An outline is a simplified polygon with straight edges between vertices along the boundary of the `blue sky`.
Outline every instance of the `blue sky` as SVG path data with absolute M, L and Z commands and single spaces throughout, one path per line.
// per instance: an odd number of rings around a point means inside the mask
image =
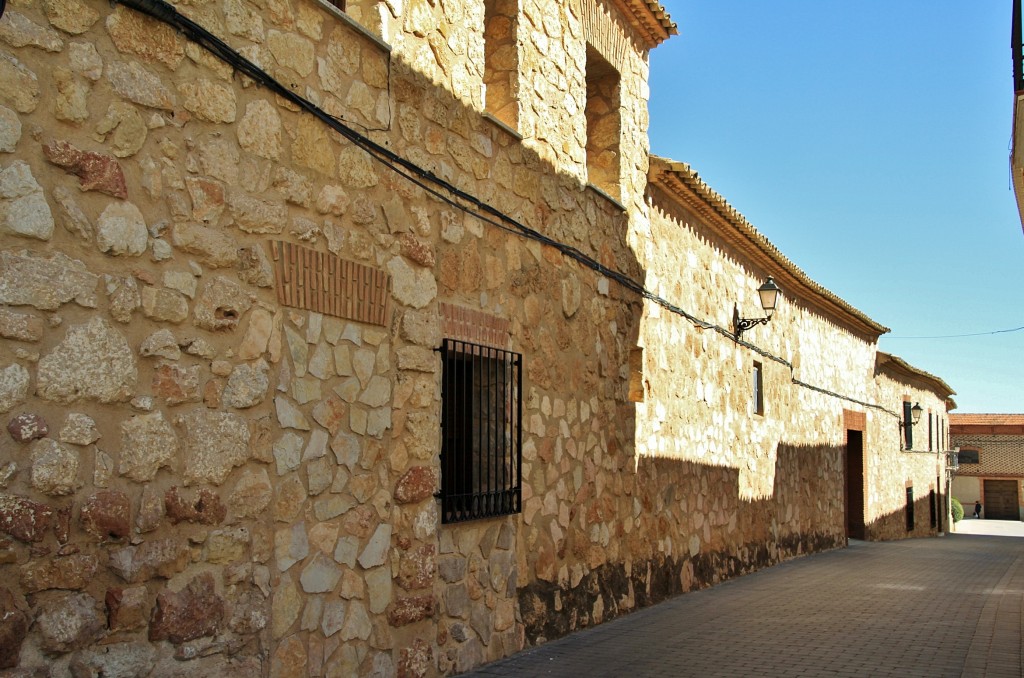
M 651 145 L 654 153 L 687 163 L 813 279 L 891 330 L 879 347 L 944 380 L 956 391 L 957 412 L 1024 412 L 1024 331 L 955 339 L 903 339 L 990 332 L 1024 326 L 1024 237 L 1010 185 L 1009 156 L 1013 99 L 1009 0 L 824 2 L 817 0 L 662 0 L 681 32 L 651 52 Z

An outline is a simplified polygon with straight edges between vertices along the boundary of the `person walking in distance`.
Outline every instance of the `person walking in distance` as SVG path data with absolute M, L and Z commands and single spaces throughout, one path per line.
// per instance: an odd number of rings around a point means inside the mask
M 974 518 L 981 518 L 982 506 L 980 501 L 976 501 L 974 509 Z

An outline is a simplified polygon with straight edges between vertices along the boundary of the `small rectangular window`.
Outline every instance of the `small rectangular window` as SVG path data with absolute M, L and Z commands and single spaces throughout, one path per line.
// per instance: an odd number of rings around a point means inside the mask
M 444 524 L 521 512 L 521 457 L 522 437 L 521 374 L 522 354 L 452 339 L 445 339 L 441 348 L 443 377 L 442 386 L 441 511 Z
M 754 412 L 759 415 L 764 415 L 764 407 L 762 367 L 762 363 L 754 361 L 753 366 L 753 394 Z
M 914 510 L 914 504 L 913 487 L 906 487 L 906 528 L 908 532 L 913 531 L 915 523 Z
M 928 417 L 928 450 L 932 452 L 934 448 L 933 445 L 933 414 L 929 412 Z
M 913 415 L 911 402 L 905 401 L 903 404 L 903 422 L 905 449 L 909 450 L 913 449 Z
M 960 449 L 957 455 L 958 460 L 958 464 L 980 464 L 980 451 L 976 449 Z

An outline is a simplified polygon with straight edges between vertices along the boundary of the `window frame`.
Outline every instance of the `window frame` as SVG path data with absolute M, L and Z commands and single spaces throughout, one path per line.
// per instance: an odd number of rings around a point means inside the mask
M 957 459 L 958 465 L 969 464 L 977 465 L 981 463 L 980 456 L 981 458 L 981 452 L 980 448 L 965 448 L 961 447 L 957 454 Z M 976 458 L 974 461 L 966 460 L 962 457 L 966 453 L 973 453 Z
M 520 513 L 522 508 L 522 354 L 457 339 L 445 338 L 440 349 L 442 360 L 440 481 L 441 523 L 447 524 Z
M 764 396 L 763 373 L 763 364 L 757 360 L 753 362 L 752 396 L 753 400 L 754 414 L 764 417 Z

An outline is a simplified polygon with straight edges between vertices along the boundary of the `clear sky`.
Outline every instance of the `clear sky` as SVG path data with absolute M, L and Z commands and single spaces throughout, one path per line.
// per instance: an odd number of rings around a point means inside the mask
M 1009 156 L 1013 103 L 1010 0 L 870 0 L 853 3 L 804 0 L 662 0 L 680 32 L 651 52 L 650 142 L 654 153 L 687 163 L 811 278 L 892 331 L 881 339 L 879 348 L 941 378 L 956 391 L 957 412 L 1024 413 L 1024 331 L 951 339 L 906 338 L 985 333 L 1024 326 L 1024 236 L 1010 185 Z

